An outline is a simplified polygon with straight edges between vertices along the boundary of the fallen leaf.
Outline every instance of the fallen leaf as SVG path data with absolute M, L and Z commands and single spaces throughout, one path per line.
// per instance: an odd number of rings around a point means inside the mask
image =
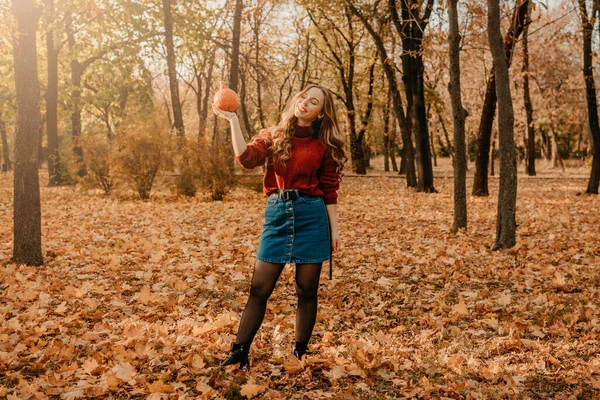
M 257 395 L 262 393 L 267 389 L 263 386 L 254 384 L 246 384 L 241 387 L 241 389 L 240 394 L 248 398 L 252 398 Z
M 125 363 L 121 363 L 117 365 L 113 368 L 113 372 L 114 372 L 116 377 L 121 380 L 123 381 L 127 381 L 131 380 L 134 376 L 136 372 L 135 368 L 130 364 L 126 362 Z
M 148 384 L 148 390 L 152 393 L 172 393 L 175 391 L 173 386 L 169 384 L 165 384 L 161 379 L 155 381 L 151 384 Z
M 290 373 L 294 374 L 299 372 L 303 370 L 303 365 L 300 360 L 299 360 L 294 356 L 289 356 L 285 359 L 284 363 L 284 367 L 287 372 Z

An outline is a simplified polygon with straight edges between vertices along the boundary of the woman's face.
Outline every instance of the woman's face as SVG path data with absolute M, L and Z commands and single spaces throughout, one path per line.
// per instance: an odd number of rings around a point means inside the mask
M 325 98 L 323 91 L 318 88 L 314 87 L 302 94 L 296 102 L 294 110 L 294 114 L 298 119 L 298 125 L 303 126 L 307 126 L 318 117 L 319 117 L 322 111 Z

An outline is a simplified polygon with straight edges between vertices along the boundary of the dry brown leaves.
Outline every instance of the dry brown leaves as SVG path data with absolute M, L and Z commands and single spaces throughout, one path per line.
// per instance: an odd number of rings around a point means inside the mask
M 71 188 L 42 188 L 45 267 L 34 268 L 5 263 L 0 268 L 0 397 L 15 398 L 242 398 L 491 398 L 514 397 L 537 398 L 598 398 L 600 389 L 600 242 L 600 199 L 596 196 L 575 196 L 587 182 L 580 179 L 519 179 L 518 246 L 511 251 L 491 252 L 495 229 L 497 180 L 491 179 L 492 197 L 469 199 L 469 231 L 452 234 L 452 180 L 437 178 L 438 194 L 420 194 L 404 189 L 404 179 L 346 177 L 341 194 L 340 217 L 344 247 L 334 258 L 334 280 L 323 274 L 320 292 L 320 310 L 309 356 L 300 362 L 290 357 L 296 303 L 293 285 L 293 267 L 287 267 L 269 303 L 266 319 L 251 350 L 251 372 L 219 368 L 233 338 L 247 294 L 266 199 L 261 194 L 240 188 L 223 202 L 181 199 L 158 193 L 151 201 L 109 198 Z M 12 249 L 12 183 L 9 175 L 0 175 L 0 258 L 9 260 Z

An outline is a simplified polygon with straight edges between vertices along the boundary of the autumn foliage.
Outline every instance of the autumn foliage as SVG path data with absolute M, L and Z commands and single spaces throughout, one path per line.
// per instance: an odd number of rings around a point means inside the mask
M 490 198 L 469 197 L 469 231 L 452 234 L 452 178 L 439 176 L 436 195 L 405 190 L 403 179 L 388 177 L 360 178 L 346 175 L 340 193 L 340 218 L 343 247 L 334 257 L 334 280 L 323 273 L 320 289 L 319 313 L 309 357 L 300 362 L 291 357 L 295 311 L 294 266 L 286 267 L 270 301 L 264 323 L 252 347 L 250 372 L 219 368 L 235 334 L 248 289 L 264 211 L 265 196 L 251 190 L 236 188 L 220 202 L 212 202 L 207 192 L 192 198 L 174 196 L 166 186 L 156 184 L 149 202 L 119 195 L 101 196 L 71 187 L 42 189 L 44 267 L 30 268 L 6 262 L 0 267 L 0 396 L 19 398 L 263 398 L 363 398 L 368 399 L 427 398 L 596 398 L 600 389 L 600 311 L 598 301 L 600 249 L 598 223 L 599 198 L 578 195 L 586 176 L 545 177 L 542 169 L 538 178 L 519 178 L 518 245 L 510 251 L 492 252 L 498 181 L 492 177 Z M 1 174 L 0 183 L 0 221 L 5 228 L 11 226 L 11 175 Z M 11 230 L 0 230 L 0 258 L 10 260 Z

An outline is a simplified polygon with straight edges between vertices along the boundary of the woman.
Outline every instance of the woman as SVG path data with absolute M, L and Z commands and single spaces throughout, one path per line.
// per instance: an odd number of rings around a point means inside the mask
M 236 114 L 220 110 L 213 105 L 214 113 L 230 121 L 232 136 L 232 142 L 237 161 L 245 168 L 250 169 L 268 163 L 263 181 L 264 191 L 268 198 L 265 214 L 265 219 L 251 284 L 250 294 L 241 319 L 236 339 L 227 358 L 221 365 L 239 364 L 241 368 L 249 365 L 248 356 L 251 343 L 263 320 L 267 302 L 286 263 L 296 263 L 296 290 L 298 298 L 294 354 L 299 360 L 306 353 L 316 318 L 317 308 L 317 294 L 322 263 L 330 258 L 330 249 L 335 252 L 340 246 L 336 205 L 340 174 L 346 159 L 343 147 L 343 138 L 338 127 L 336 111 L 330 91 L 314 84 L 296 94 L 283 114 L 278 125 L 262 131 L 247 146 Z

